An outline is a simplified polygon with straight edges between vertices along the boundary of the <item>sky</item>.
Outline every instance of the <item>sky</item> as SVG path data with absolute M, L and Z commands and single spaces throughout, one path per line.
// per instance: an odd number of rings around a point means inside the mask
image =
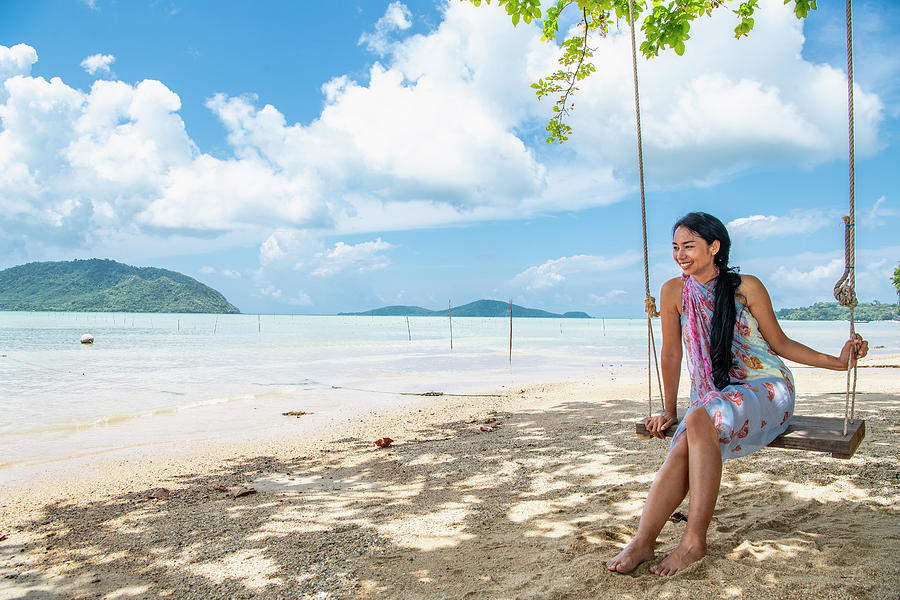
M 243 312 L 326 314 L 400 304 L 436 309 L 489 297 L 553 311 L 582 311 L 601 317 L 642 317 L 644 289 L 630 42 L 625 22 L 591 40 L 597 72 L 578 86 L 568 143 L 546 144 L 544 128 L 553 103 L 536 98 L 529 84 L 554 71 L 560 49 L 533 25 L 512 26 L 503 9 L 453 0 L 344 0 L 336 2 L 169 0 L 0 1 L 0 269 L 28 262 L 97 257 L 176 270 L 219 290 Z M 849 201 L 845 16 L 843 1 L 824 0 L 801 22 L 778 0 L 761 0 L 752 35 L 735 41 L 733 3 L 693 25 L 684 57 L 668 52 L 648 61 L 639 57 L 651 290 L 680 273 L 671 256 L 671 225 L 687 211 L 709 211 L 727 224 L 732 238 L 731 264 L 765 282 L 776 309 L 832 300 L 832 287 L 843 271 L 843 222 Z M 900 7 L 894 0 L 857 0 L 853 7 L 857 246 L 857 293 L 862 301 L 897 302 L 889 277 L 900 258 L 900 55 L 894 50 Z

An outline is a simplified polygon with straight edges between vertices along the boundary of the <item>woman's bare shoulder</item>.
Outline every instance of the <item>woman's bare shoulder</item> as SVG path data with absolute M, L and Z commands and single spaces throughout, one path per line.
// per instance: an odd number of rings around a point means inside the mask
M 767 289 L 760 279 L 757 276 L 741 273 L 741 282 L 736 291 L 736 298 L 743 304 L 753 310 L 753 308 L 764 304 L 772 305 Z
M 736 291 L 738 293 L 746 296 L 752 294 L 757 293 L 766 289 L 764 285 L 757 276 L 741 273 L 741 282 Z
M 661 287 L 660 298 L 661 308 L 671 307 L 680 312 L 681 302 L 681 298 L 683 290 L 683 279 L 680 277 L 675 277 L 665 282 Z
M 683 291 L 683 281 L 682 277 L 675 277 L 668 280 L 662 285 L 661 290 L 661 295 L 665 295 L 668 293 L 670 294 L 676 292 L 679 294 Z

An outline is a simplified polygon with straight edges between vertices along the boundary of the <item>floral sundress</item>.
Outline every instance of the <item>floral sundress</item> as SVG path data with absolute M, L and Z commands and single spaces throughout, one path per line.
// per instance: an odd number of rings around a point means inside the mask
M 736 319 L 732 349 L 734 364 L 730 371 L 732 383 L 719 391 L 713 383 L 710 353 L 710 327 L 713 313 L 715 279 L 704 285 L 690 276 L 683 274 L 682 315 L 681 319 L 683 343 L 688 356 L 691 385 L 690 404 L 673 437 L 672 446 L 686 428 L 686 417 L 693 410 L 705 408 L 717 430 L 723 460 L 744 456 L 764 447 L 786 430 L 794 410 L 795 392 L 792 374 L 760 334 L 757 321 L 746 306 L 736 301 Z

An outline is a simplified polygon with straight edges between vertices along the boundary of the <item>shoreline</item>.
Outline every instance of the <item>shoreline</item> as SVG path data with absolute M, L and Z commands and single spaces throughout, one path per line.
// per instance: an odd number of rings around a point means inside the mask
M 600 375 L 583 380 L 504 389 L 501 396 L 424 397 L 404 406 L 384 406 L 365 414 L 333 418 L 325 429 L 301 439 L 185 447 L 180 455 L 130 459 L 3 491 L 0 505 L 0 571 L 0 600 L 32 594 L 44 598 L 132 597 L 237 598 L 549 598 L 728 597 L 889 597 L 898 570 L 891 558 L 900 544 L 900 493 L 897 430 L 900 425 L 900 385 L 894 368 L 900 355 L 884 355 L 859 375 L 857 415 L 867 420 L 867 436 L 854 459 L 844 461 L 812 453 L 768 449 L 726 464 L 720 499 L 710 531 L 710 555 L 672 580 L 659 579 L 641 566 L 633 577 L 607 574 L 602 564 L 632 535 L 653 474 L 665 457 L 665 444 L 635 438 L 633 423 L 647 412 L 646 371 Z M 799 391 L 797 413 L 843 415 L 844 373 L 792 367 Z M 660 539 L 659 559 L 671 548 L 684 524 L 667 524 Z M 234 499 L 214 487 L 254 486 L 258 493 Z M 150 500 L 146 493 L 162 486 L 172 491 L 167 500 Z M 374 439 L 387 436 L 397 440 L 391 448 L 376 449 Z M 852 560 L 842 549 L 854 547 Z

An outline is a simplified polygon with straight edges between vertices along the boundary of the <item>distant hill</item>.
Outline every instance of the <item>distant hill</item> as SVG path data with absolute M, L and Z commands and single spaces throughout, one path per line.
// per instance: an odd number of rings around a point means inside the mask
M 453 316 L 466 317 L 509 317 L 509 303 L 500 301 L 484 299 L 450 309 Z M 357 312 L 339 313 L 339 315 L 354 316 L 448 316 L 448 309 L 434 311 L 415 306 L 387 306 L 363 312 Z M 563 314 L 552 313 L 538 309 L 527 308 L 513 304 L 512 317 L 539 318 L 592 318 L 586 312 L 567 312 Z
M 221 293 L 181 273 L 153 267 L 134 267 L 110 260 L 91 259 L 57 262 L 34 262 L 0 271 L 0 310 L 21 311 L 29 310 L 52 311 L 224 313 L 239 313 L 238 309 L 228 302 Z
M 849 320 L 849 308 L 840 305 L 836 302 L 818 302 L 811 306 L 798 308 L 788 308 L 777 310 L 776 315 L 779 319 L 790 320 Z M 883 304 L 877 301 L 870 303 L 860 303 L 853 312 L 856 320 L 870 321 L 893 320 L 900 320 L 900 307 L 896 304 Z

